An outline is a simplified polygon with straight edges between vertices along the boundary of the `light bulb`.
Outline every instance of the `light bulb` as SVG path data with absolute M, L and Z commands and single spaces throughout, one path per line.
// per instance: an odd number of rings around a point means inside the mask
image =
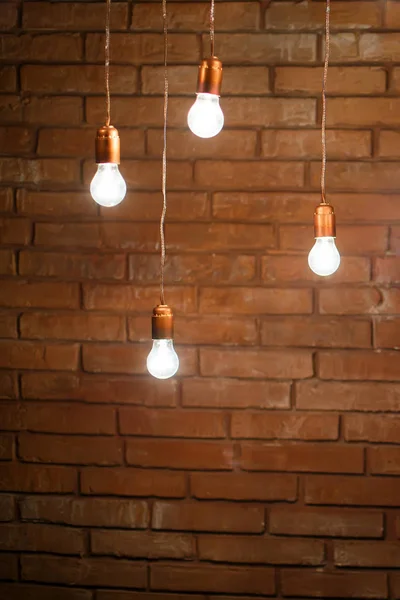
M 216 136 L 221 130 L 224 124 L 224 116 L 219 103 L 219 96 L 208 93 L 198 93 L 195 101 L 188 114 L 188 126 L 193 133 L 199 137 L 204 138 L 210 138 Z
M 147 358 L 147 369 L 151 375 L 158 379 L 167 379 L 175 375 L 179 367 L 179 359 L 174 349 L 173 343 L 173 339 L 155 339 L 151 350 Z
M 90 186 L 90 190 L 92 197 L 98 205 L 109 207 L 117 206 L 124 198 L 126 194 L 126 183 L 119 171 L 118 165 L 114 163 L 100 163 Z
M 339 268 L 340 262 L 340 255 L 335 244 L 335 237 L 317 237 L 315 243 L 308 256 L 308 263 L 311 270 L 316 274 L 320 276 L 328 276 L 334 273 Z

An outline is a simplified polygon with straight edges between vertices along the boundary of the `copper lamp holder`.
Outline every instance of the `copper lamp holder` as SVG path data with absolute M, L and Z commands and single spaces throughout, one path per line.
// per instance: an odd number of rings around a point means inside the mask
M 161 304 L 156 306 L 153 310 L 152 323 L 152 340 L 161 339 L 173 339 L 173 314 L 171 308 L 167 305 Z
M 97 164 L 104 163 L 109 163 L 120 164 L 120 137 L 117 129 L 111 125 L 105 125 L 97 130 L 95 142 L 95 156 Z
M 222 63 L 217 57 L 214 56 L 203 60 L 199 66 L 197 93 L 206 93 L 220 96 L 223 72 Z
M 322 203 L 316 207 L 314 215 L 314 228 L 315 238 L 324 237 L 336 237 L 336 219 L 333 208 L 330 204 Z

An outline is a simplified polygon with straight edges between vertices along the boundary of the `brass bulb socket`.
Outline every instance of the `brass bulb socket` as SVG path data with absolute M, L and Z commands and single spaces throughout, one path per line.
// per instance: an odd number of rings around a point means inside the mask
M 97 130 L 95 142 L 95 158 L 97 164 L 104 163 L 109 163 L 120 164 L 120 139 L 118 131 L 116 128 L 110 125 L 106 125 Z
M 315 238 L 324 237 L 336 237 L 336 219 L 333 208 L 330 204 L 321 203 L 316 207 L 314 215 L 314 232 Z
M 213 57 L 202 60 L 202 61 L 199 67 L 197 93 L 206 93 L 220 96 L 223 72 L 222 63 L 217 57 Z
M 156 306 L 153 310 L 152 323 L 152 340 L 161 339 L 173 339 L 173 315 L 172 311 L 168 305 L 161 304 Z

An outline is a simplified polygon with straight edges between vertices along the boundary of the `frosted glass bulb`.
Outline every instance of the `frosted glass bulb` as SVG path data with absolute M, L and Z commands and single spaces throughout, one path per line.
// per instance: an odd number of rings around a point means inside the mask
M 173 343 L 173 339 L 157 339 L 153 341 L 153 345 L 147 359 L 147 368 L 150 374 L 159 379 L 166 379 L 172 377 L 177 371 L 179 367 L 179 359 L 174 349 Z
M 114 163 L 100 163 L 90 186 L 90 192 L 96 203 L 102 206 L 109 207 L 116 206 L 123 200 L 126 194 L 126 184 L 122 176 L 119 171 L 118 165 Z
M 195 101 L 188 114 L 188 126 L 193 133 L 199 137 L 204 138 L 211 138 L 218 134 L 221 130 L 224 124 L 224 116 L 219 104 L 219 96 L 207 93 L 198 93 Z
M 335 244 L 335 237 L 318 237 L 308 256 L 308 263 L 311 270 L 319 276 L 328 276 L 334 273 L 339 268 L 340 262 L 340 255 Z

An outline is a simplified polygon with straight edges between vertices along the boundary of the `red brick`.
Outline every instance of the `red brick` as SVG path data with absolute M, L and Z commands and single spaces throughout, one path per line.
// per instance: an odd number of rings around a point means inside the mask
M 205 287 L 200 290 L 200 312 L 205 313 L 213 313 L 222 314 L 226 313 L 233 314 L 310 314 L 312 309 L 311 304 L 311 294 L 309 289 L 278 289 L 257 287 L 249 288 L 244 287 L 226 288 L 211 288 Z
M 18 213 L 26 215 L 42 215 L 48 217 L 73 217 L 94 216 L 96 213 L 96 203 L 88 201 L 90 197 L 88 191 L 83 193 L 65 192 L 40 192 L 23 189 L 17 191 L 17 207 Z
M 345 190 L 388 191 L 396 189 L 400 186 L 400 178 L 395 168 L 396 164 L 388 162 L 370 163 L 356 162 L 340 163 L 331 162 L 327 174 L 327 185 L 330 189 L 337 190 Z M 311 163 L 311 182 L 313 187 L 317 187 L 320 183 L 320 165 L 316 163 Z M 380 109 L 374 107 L 375 111 Z M 342 107 L 342 111 L 347 109 Z
M 287 379 L 295 378 L 300 379 L 312 376 L 313 370 L 310 352 L 305 351 L 287 350 L 237 350 L 201 349 L 200 354 L 200 371 L 203 376 L 221 376 L 226 377 Z
M 183 281 L 187 284 L 194 283 L 248 283 L 255 279 L 255 257 L 246 255 L 196 254 L 172 255 L 168 253 L 166 258 L 165 275 L 165 282 L 178 284 Z M 156 284 L 159 280 L 159 256 L 152 254 L 145 254 L 141 253 L 129 256 L 129 278 L 140 283 L 145 282 Z
M 229 442 L 198 442 L 178 440 L 156 440 L 136 439 L 126 441 L 126 460 L 128 464 L 140 467 L 156 467 L 207 470 L 228 470 L 232 469 L 234 460 L 233 453 L 233 445 Z
M 14 449 L 14 441 L 12 435 L 4 434 L 0 434 L 0 460 L 5 461 L 12 460 L 14 452 L 13 447 Z M 0 498 L 0 505 L 1 503 L 1 496 Z M 0 511 L 1 513 L 1 506 Z
M 85 371 L 93 373 L 138 374 L 147 374 L 146 363 L 146 359 L 151 349 L 151 343 L 147 344 L 92 344 L 83 346 L 83 363 Z M 195 348 L 185 348 L 179 347 L 177 351 L 180 360 L 179 375 L 194 375 L 197 371 L 197 356 Z M 149 328 L 151 322 L 149 313 Z
M 178 498 L 185 496 L 186 492 L 185 480 L 183 474 L 178 472 L 169 472 L 162 470 L 148 470 L 129 468 L 98 468 L 92 467 L 82 471 L 81 476 L 82 494 L 103 495 L 134 496 L 153 496 Z
M 398 93 L 400 89 L 400 69 L 398 68 L 394 68 L 392 74 L 391 88 L 393 91 Z
M 25 219 L 0 219 L 0 243 L 5 245 L 10 244 L 21 245 L 25 245 L 29 243 L 31 238 L 31 224 Z
M 179 594 L 178 596 L 175 594 L 151 592 L 117 591 L 109 592 L 102 590 L 97 591 L 98 600 L 206 600 L 205 595 L 193 595 Z M 217 600 L 216 598 L 210 596 L 210 600 Z M 230 598 L 224 597 L 224 600 L 233 600 Z M 240 600 L 249 600 L 241 598 Z
M 266 29 L 284 29 L 299 30 L 303 29 L 310 30 L 323 28 L 325 19 L 325 13 L 324 6 L 317 3 L 301 4 L 293 10 L 293 5 L 289 2 L 280 2 L 271 4 L 266 13 Z M 332 11 L 331 20 L 332 29 L 366 29 L 381 26 L 381 12 L 379 6 L 369 2 L 340 1 L 335 3 Z
M 191 477 L 191 488 L 192 494 L 195 498 L 204 499 L 248 500 L 271 501 L 292 501 L 296 499 L 297 495 L 296 476 L 287 474 L 234 473 L 194 473 Z
M 0 315 L 0 338 L 18 338 L 17 325 L 17 316 L 12 315 L 3 314 L 5 315 Z
M 17 26 L 18 12 L 18 7 L 17 3 L 7 3 L 9 4 L 3 3 L 2 7 L 0 19 L 0 29 L 1 31 L 12 29 Z
M 76 526 L 114 527 L 143 529 L 147 527 L 149 519 L 147 504 L 143 501 L 123 499 L 106 498 L 46 497 L 31 496 L 23 498 L 20 502 L 21 519 L 25 520 L 38 521 L 52 523 L 58 523 Z
M 194 541 L 193 537 L 184 534 L 124 531 L 100 531 L 96 530 L 91 532 L 91 550 L 92 554 L 108 555 L 122 557 L 158 559 L 188 559 L 193 557 L 194 553 Z
M 33 581 L 73 585 L 95 586 L 144 588 L 146 584 L 146 567 L 142 564 L 121 560 L 117 561 L 104 558 L 81 558 L 83 559 L 65 557 L 61 558 L 49 556 L 31 556 L 27 555 L 22 558 L 22 580 L 27 581 Z
M 385 17 L 385 25 L 390 27 L 390 28 L 394 27 L 398 27 L 400 23 L 400 8 L 398 4 L 394 0 L 389 0 L 386 6 Z
M 211 161 L 203 160 L 197 162 L 195 166 L 195 182 L 202 187 L 222 190 L 234 187 L 241 189 L 278 189 L 283 187 L 296 188 L 303 187 L 304 181 L 304 167 L 302 163 L 288 162 L 276 162 L 252 163 L 241 161 L 230 162 L 224 161 Z
M 55 159 L 51 158 L 45 159 L 35 160 L 19 158 L 0 158 L 0 175 L 3 181 L 8 182 L 21 183 L 30 183 L 38 185 L 53 184 L 70 184 L 76 181 L 79 177 L 79 165 L 76 160 L 70 159 Z
M 22 597 L 26 600 L 53 600 L 56 596 L 58 600 L 91 600 L 92 596 L 91 591 L 77 588 L 72 589 L 48 586 L 33 585 L 19 583 L 17 584 L 2 584 L 2 590 L 8 600 L 17 600 Z
M 262 344 L 270 346 L 303 346 L 320 347 L 367 348 L 371 346 L 371 327 L 369 322 L 365 320 L 354 320 L 323 317 L 275 317 L 267 321 L 263 321 L 261 333 Z
M 177 320 L 174 329 L 174 338 L 177 344 L 193 344 L 252 345 L 256 343 L 258 336 L 256 324 L 255 320 L 250 319 L 207 316 L 196 316 L 192 317 L 184 317 Z M 147 317 L 132 317 L 128 319 L 129 333 L 129 339 L 133 341 L 146 341 L 152 338 Z
M 283 570 L 281 573 L 283 594 L 291 596 L 302 597 L 347 598 L 386 598 L 387 592 L 387 576 L 383 573 L 378 573 L 370 572 L 366 573 L 349 571 L 332 573 L 317 571 L 304 571 L 294 570 Z
M 399 357 L 396 351 L 375 352 L 359 351 L 352 351 L 348 350 L 339 354 L 327 351 L 319 353 L 319 376 L 323 379 L 376 380 L 389 380 L 391 381 L 399 379 Z
M 327 126 L 366 126 L 371 127 L 375 125 L 390 125 L 395 126 L 400 123 L 399 110 L 400 102 L 400 98 L 333 98 L 329 99 L 329 109 L 327 113 Z M 375 165 L 371 164 L 365 165 L 357 164 L 351 165 L 353 173 L 367 167 L 371 169 L 370 179 L 365 180 L 367 190 L 372 191 L 375 178 L 372 173 L 379 173 L 382 163 Z M 330 184 L 334 183 L 335 177 L 332 177 L 333 181 L 329 184 L 331 189 L 336 189 Z M 390 165 L 386 164 L 386 169 L 390 170 Z M 332 172 L 332 164 L 328 172 Z M 382 184 L 382 176 L 378 182 Z M 337 170 L 341 165 L 336 165 Z
M 35 524 L 8 524 L 0 526 L 0 549 L 3 551 L 36 552 L 46 552 L 58 554 L 80 554 L 84 552 L 84 538 L 82 530 L 51 525 Z
M 265 58 L 268 57 L 268 61 L 272 63 L 289 63 L 294 62 L 311 63 L 316 60 L 316 35 L 305 33 L 278 33 L 280 34 L 268 33 L 264 35 L 248 33 L 223 33 L 218 35 L 218 52 L 220 56 L 225 58 L 225 63 L 234 63 L 265 64 Z M 246 53 L 243 52 L 243 48 L 246 48 Z
M 238 537 L 226 536 L 200 536 L 199 541 L 199 556 L 201 560 L 219 562 L 299 565 L 318 565 L 324 562 L 324 542 L 317 540 L 275 539 L 242 536 Z
M 304 508 L 272 507 L 269 513 L 269 529 L 271 533 L 285 535 L 343 537 L 369 537 L 379 538 L 383 536 L 383 513 L 362 511 L 358 509 L 333 509 L 302 507 Z
M 394 573 L 392 576 L 392 584 L 393 594 L 395 598 L 400 598 L 400 578 L 398 574 Z
M 23 127 L 1 127 L 0 132 L 1 154 L 21 155 L 28 154 L 33 151 L 35 140 L 33 130 Z M 2 75 L 0 70 L 0 72 L 0 78 Z
M 0 522 L 7 522 L 15 520 L 15 504 L 14 497 L 10 495 L 3 494 L 0 498 Z
M 14 581 L 18 579 L 18 555 L 14 554 L 10 554 L 2 553 L 2 560 L 0 563 L 0 580 L 12 580 Z
M 0 67 L 1 88 L 3 92 L 17 92 L 17 84 L 16 71 L 15 67 L 9 66 Z M 5 35 L 3 38 L 4 39 Z
M 123 340 L 126 338 L 125 325 L 125 320 L 122 316 L 110 315 L 104 315 L 81 313 L 72 314 L 36 313 L 26 313 L 21 316 L 20 321 L 20 325 L 21 337 L 31 339 L 78 340 L 109 341 Z
M 13 491 L 27 493 L 48 493 L 52 494 L 74 492 L 76 491 L 77 477 L 76 470 L 70 467 L 54 466 L 42 466 L 14 463 L 4 463 L 0 465 L 0 491 Z
M 391 447 L 377 446 L 368 448 L 368 463 L 370 472 L 374 474 L 393 475 L 400 475 L 400 449 L 397 447 Z
M 132 64 L 150 64 L 163 62 L 164 41 L 162 33 L 138 33 L 114 33 L 112 39 L 113 57 L 118 57 L 118 62 Z M 169 33 L 168 38 L 168 59 L 171 64 L 195 64 L 201 59 L 198 41 L 195 33 Z M 86 45 L 86 59 L 90 62 L 104 62 L 104 34 L 87 34 Z M 137 99 L 139 105 L 144 106 L 143 99 Z M 99 29 L 104 30 L 104 22 Z M 136 29 L 135 22 L 132 27 Z M 150 10 L 148 5 L 145 10 Z M 132 107 L 137 103 L 133 102 Z M 85 24 L 87 29 L 87 20 Z M 129 99 L 130 102 L 135 99 Z M 159 119 L 162 120 L 162 114 Z
M 386 256 L 381 258 L 377 258 L 375 261 L 375 280 L 381 283 L 400 283 L 400 277 L 399 273 L 400 263 L 400 258 L 396 256 Z
M 79 347 L 75 344 L 47 344 L 40 342 L 16 341 L 2 341 L 0 347 L 0 368 L 38 369 L 43 370 L 49 369 L 52 370 L 71 371 L 76 370 L 78 362 Z
M 38 61 L 53 62 L 80 61 L 82 57 L 82 43 L 81 36 L 77 34 L 57 34 L 40 34 L 4 35 L 2 38 L 2 58 L 14 62 L 24 61 L 28 62 L 33 61 Z
M 123 434 L 146 436 L 208 438 L 221 438 L 225 437 L 225 420 L 223 412 L 206 412 L 185 410 L 155 409 L 156 410 L 138 408 L 124 407 L 119 409 L 120 421 L 120 432 Z
M 47 156 L 55 155 L 59 156 L 74 157 L 78 156 L 88 158 L 93 157 L 93 146 L 96 134 L 95 129 L 81 129 L 44 129 L 39 132 L 39 138 L 37 151 L 38 155 Z M 142 157 L 145 151 L 144 148 L 145 143 L 144 132 L 139 130 L 125 129 L 120 128 L 119 131 L 121 142 L 122 150 L 124 158 L 138 157 Z
M 13 190 L 10 188 L 4 188 L 0 190 L 0 212 L 13 212 Z
M 400 140 L 400 135 L 397 131 L 389 130 L 381 130 L 379 136 L 379 140 L 378 153 L 380 157 L 387 158 L 399 158 L 400 154 L 399 144 Z
M 234 30 L 240 26 L 240 30 L 249 30 L 258 29 L 259 23 L 259 7 L 257 2 L 238 2 L 234 4 L 227 2 L 222 2 L 217 6 L 215 26 L 217 31 L 228 30 Z M 198 31 L 209 29 L 209 6 L 203 2 L 177 3 L 171 2 L 168 11 L 168 25 L 171 30 Z M 162 14 L 157 5 L 139 3 L 133 7 L 133 22 L 132 29 L 137 30 L 163 30 Z
M 228 592 L 273 595 L 275 587 L 274 573 L 272 569 L 261 567 L 222 567 L 210 565 L 170 566 L 153 564 L 151 568 L 150 584 L 152 589 L 168 589 L 172 591 L 200 591 L 224 593 Z
M 395 33 L 384 33 L 380 32 L 378 33 L 367 33 L 360 36 L 359 45 L 359 55 L 361 60 L 371 62 L 376 62 L 397 61 L 399 56 L 398 48 L 395 42 Z
M 398 219 L 398 215 L 400 211 L 394 195 L 375 194 L 365 193 L 360 194 L 346 193 L 338 194 L 336 193 L 329 196 L 335 207 L 335 211 L 340 219 L 340 221 L 352 222 L 358 225 L 362 223 L 371 222 L 391 222 Z
M 167 530 L 200 531 L 241 532 L 252 532 L 257 533 L 262 531 L 264 527 L 264 513 L 260 507 L 255 507 L 225 503 L 174 502 L 176 503 L 158 501 L 154 505 L 152 527 L 156 529 Z
M 22 251 L 19 255 L 19 273 L 24 276 L 57 277 L 76 280 L 79 279 L 111 279 L 120 280 L 125 278 L 126 266 L 126 257 L 122 254 L 87 254 L 46 252 L 34 251 Z
M 400 489 L 400 483 L 398 479 L 387 477 L 360 477 L 320 476 L 307 476 L 305 483 L 305 503 L 310 504 L 362 506 L 397 506 Z
M 182 380 L 182 406 L 222 408 L 262 408 L 266 409 L 275 408 L 290 408 L 290 385 L 284 382 L 262 381 L 243 381 L 236 379 L 196 379 L 192 378 Z
M 338 95 L 346 95 L 379 94 L 386 92 L 386 73 L 382 68 L 374 67 L 336 67 L 332 66 L 329 71 L 329 77 L 327 89 L 327 94 Z M 274 88 L 276 93 L 295 93 L 299 92 L 309 95 L 319 95 L 321 91 L 323 72 L 323 67 L 277 67 L 276 72 Z
M 364 441 L 375 442 L 400 443 L 400 422 L 396 416 L 380 415 L 349 415 L 344 417 L 343 424 L 343 433 L 346 440 L 351 441 Z
M 23 106 L 20 97 L 17 95 L 12 96 L 10 95 L 0 95 L 0 123 L 6 123 L 7 125 L 19 123 L 23 120 Z
M 347 473 L 362 473 L 364 469 L 364 454 L 362 448 L 335 444 L 325 444 L 321 446 L 314 444 L 266 444 L 242 443 L 240 462 L 243 469 L 253 471 L 285 471 Z M 274 416 L 273 412 L 270 416 Z
M 176 380 L 162 381 L 147 377 L 143 378 L 90 375 L 83 375 L 60 373 L 23 373 L 21 387 L 23 397 L 27 399 L 60 400 L 74 400 L 95 403 L 144 405 L 151 406 L 176 406 L 178 388 Z M 4 385 L 5 393 L 10 387 L 10 382 L 5 380 Z
M 262 132 L 262 154 L 267 158 L 319 158 L 321 155 L 321 135 L 319 130 L 266 130 Z M 327 130 L 327 149 L 328 155 L 332 158 L 362 158 L 371 156 L 371 136 L 370 132 L 365 131 Z
M 333 415 L 323 415 L 304 413 L 291 414 L 286 412 L 281 413 L 277 412 L 266 413 L 258 412 L 247 412 L 243 414 L 236 412 L 231 416 L 231 434 L 233 438 L 252 439 L 273 439 L 277 438 L 286 439 L 315 440 L 334 440 L 338 438 L 338 418 Z
M 390 249 L 393 251 L 397 252 L 400 247 L 400 228 L 398 227 L 393 227 L 391 228 L 391 232 Z
M 24 120 L 32 124 L 57 125 L 73 126 L 81 123 L 83 111 L 83 100 L 79 97 L 68 97 L 58 96 L 42 97 L 38 98 L 29 96 L 25 101 L 22 107 Z
M 355 260 L 353 256 L 378 253 L 382 253 L 386 251 L 388 243 L 388 234 L 387 227 L 367 225 L 359 226 L 341 226 L 337 241 L 341 255 L 351 255 L 352 259 L 346 259 L 341 266 L 353 271 L 358 264 L 361 271 L 362 260 Z M 311 223 L 306 226 L 283 225 L 279 228 L 280 244 L 281 248 L 287 250 L 298 250 L 309 251 L 314 237 Z M 342 212 L 339 209 L 339 218 Z M 364 257 L 364 265 L 367 261 Z
M 215 157 L 215 159 L 228 158 L 250 158 L 255 156 L 257 138 L 256 132 L 243 130 L 223 130 L 216 138 L 211 149 L 207 144 L 207 140 L 195 136 L 189 131 L 182 131 L 174 130 L 168 133 L 168 157 L 178 159 L 187 158 L 206 158 Z M 148 153 L 152 156 L 161 156 L 162 152 L 162 142 L 163 136 L 161 130 L 150 130 L 147 135 Z
M 334 547 L 334 559 L 335 565 L 343 567 L 372 567 L 391 568 L 400 566 L 400 544 L 397 542 L 345 541 L 347 542 L 335 542 Z
M 0 275 L 16 275 L 16 260 L 14 252 L 10 250 L 2 250 L 0 253 Z
M 0 405 L 0 412 L 2 425 L 2 429 L 6 431 L 17 431 L 26 428 L 26 413 L 25 406 L 22 404 L 13 402 L 11 403 L 2 402 Z
M 221 192 L 213 195 L 213 215 L 216 219 L 238 221 L 248 221 L 261 222 L 266 221 L 305 222 L 309 221 L 309 215 L 314 213 L 315 207 L 319 201 L 319 197 L 317 194 L 296 192 L 285 193 L 281 192 L 270 192 L 267 194 L 260 192 L 235 192 Z
M 397 288 L 388 289 L 372 287 L 363 287 L 359 288 L 335 288 L 319 290 L 319 310 L 321 314 L 351 315 L 395 314 L 399 312 L 400 302 L 400 294 Z
M 115 465 L 122 464 L 123 455 L 122 446 L 122 442 L 113 437 L 99 437 L 92 438 L 72 436 L 37 435 L 28 433 L 19 435 L 19 457 L 25 461 L 67 464 L 106 465 Z
M 364 257 L 342 257 L 341 265 L 337 272 L 328 278 L 323 278 L 323 280 L 312 272 L 308 265 L 307 256 L 279 255 L 273 255 L 262 257 L 262 276 L 266 283 L 274 283 L 300 281 L 310 282 L 316 282 L 324 284 L 329 283 L 366 282 L 370 280 L 370 273 L 371 269 L 369 259 Z M 307 241 L 310 250 L 315 242 L 313 234 L 310 234 Z M 281 243 L 285 244 L 287 240 L 283 239 Z M 339 251 L 341 250 L 339 240 L 338 242 Z
M 17 397 L 17 381 L 15 372 L 11 372 L 1 371 L 0 374 L 0 399 L 13 399 Z
M 23 91 L 52 94 L 77 93 L 86 93 L 91 94 L 102 93 L 104 89 L 104 68 L 96 65 L 61 65 L 54 66 L 34 65 L 22 66 L 21 75 L 21 86 Z M 113 83 L 113 92 L 119 94 L 132 94 L 138 91 L 138 76 L 135 68 L 131 66 L 111 66 L 110 71 Z
M 28 29 L 82 30 L 86 31 L 96 29 L 103 30 L 104 26 L 106 7 L 99 3 L 95 4 L 87 2 L 81 2 L 73 4 L 49 4 L 46 2 L 35 2 L 24 6 L 23 17 L 23 28 Z M 111 9 L 111 27 L 114 29 L 126 29 L 128 7 L 123 3 L 118 3 Z
M 396 411 L 398 407 L 398 400 L 399 386 L 393 383 L 351 382 L 335 382 L 312 380 L 296 383 L 296 406 L 301 409 L 324 410 L 357 411 L 369 411 L 373 412 L 384 411 Z
M 54 404 L 49 406 L 48 403 L 38 404 L 30 403 L 25 406 L 25 420 L 28 431 L 51 433 L 82 434 L 104 435 L 116 433 L 116 417 L 114 408 L 108 406 L 82 405 L 78 406 L 73 403 L 67 404 Z
M 184 192 L 172 191 L 168 194 L 168 216 L 169 220 L 174 221 L 202 220 L 209 216 L 209 202 L 206 192 L 194 192 L 188 191 Z M 134 202 L 123 202 L 113 208 L 113 219 L 127 221 L 151 221 L 158 222 L 160 215 L 160 192 L 141 192 L 135 191 Z M 108 217 L 110 213 L 105 208 L 101 210 L 102 215 Z
M 223 73 L 223 97 L 234 95 L 246 96 L 270 94 L 270 90 L 268 66 L 225 66 Z M 186 95 L 193 90 L 197 74 L 195 65 L 181 66 L 169 66 L 168 72 L 169 76 L 169 92 L 173 95 Z M 142 94 L 159 95 L 163 94 L 163 66 L 146 66 L 141 70 Z M 219 141 L 220 137 L 227 139 L 241 135 L 240 131 L 222 133 L 215 140 L 215 144 L 218 149 L 221 143 L 224 148 L 224 143 Z M 174 140 L 174 132 L 170 131 L 168 137 L 169 155 L 175 151 L 171 146 L 171 140 Z M 201 149 L 202 145 L 196 140 L 196 147 Z M 212 148 L 208 148 L 208 156 L 214 152 Z M 232 152 L 240 152 L 239 148 L 232 148 Z M 179 138 L 184 139 L 190 137 L 180 135 Z M 247 132 L 247 138 L 250 138 L 250 132 Z M 222 100 L 222 108 L 224 105 L 224 100 Z M 159 135 L 156 139 L 162 139 Z
M 159 295 L 158 286 L 148 287 L 139 287 L 130 285 L 115 285 L 93 284 L 84 286 L 84 300 L 85 308 L 93 310 L 130 311 L 137 311 L 149 313 L 154 305 L 157 301 Z M 194 289 L 189 287 L 173 287 L 165 289 L 168 297 L 170 306 L 174 309 L 174 313 L 183 312 L 195 312 L 196 301 Z
M 229 97 L 224 99 L 223 106 L 227 126 L 234 127 L 298 127 L 315 125 L 316 106 L 315 99 L 309 98 L 271 98 L 261 97 L 255 98 L 247 97 L 239 98 Z M 296 173 L 298 180 L 302 179 L 299 174 L 301 167 L 299 163 L 289 164 L 283 162 L 280 168 L 281 188 L 288 189 L 288 181 L 284 179 L 286 170 L 286 176 L 292 178 Z M 264 185 L 260 189 L 267 187 L 270 179 L 274 182 L 276 178 L 274 174 L 276 166 L 270 165 L 269 177 L 262 177 L 261 171 L 258 175 Z M 249 182 L 249 176 L 245 177 L 246 167 L 253 172 L 256 165 L 243 164 L 243 180 Z M 296 187 L 293 181 L 289 179 L 291 188 Z M 237 184 L 234 188 L 238 188 Z

